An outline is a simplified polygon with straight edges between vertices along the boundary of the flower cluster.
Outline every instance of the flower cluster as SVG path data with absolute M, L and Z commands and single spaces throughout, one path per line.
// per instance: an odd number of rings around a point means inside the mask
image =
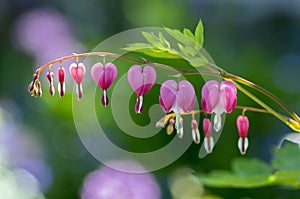
M 192 131 L 192 138 L 197 145 L 201 142 L 199 127 L 194 115 L 204 113 L 206 116 L 203 121 L 204 147 L 207 153 L 211 153 L 214 147 L 215 142 L 213 136 L 214 132 L 219 133 L 222 127 L 222 114 L 226 113 L 229 114 L 233 112 L 236 106 L 237 100 L 237 90 L 235 84 L 231 81 L 227 80 L 219 82 L 215 80 L 207 81 L 202 88 L 201 93 L 202 97 L 201 102 L 202 106 L 202 110 L 193 110 L 196 102 L 196 96 L 194 87 L 188 80 L 182 80 L 178 82 L 172 80 L 168 80 L 163 82 L 160 88 L 159 103 L 162 109 L 167 115 L 157 122 L 157 127 L 163 127 L 167 126 L 166 130 L 169 135 L 175 130 L 180 139 L 183 135 L 183 115 L 192 115 L 191 127 Z M 128 81 L 137 97 L 135 108 L 135 112 L 140 115 L 143 111 L 144 95 L 152 88 L 156 81 L 156 71 L 152 66 L 147 65 L 143 67 L 139 65 L 133 65 L 128 71 Z M 115 80 L 118 74 L 118 70 L 116 65 L 112 63 L 97 63 L 92 66 L 90 74 L 92 78 L 102 91 L 102 95 L 101 102 L 104 107 L 108 106 L 109 101 L 107 91 Z M 69 73 L 76 84 L 76 94 L 79 101 L 83 96 L 83 90 L 82 83 L 86 74 L 86 68 L 84 64 L 78 62 L 78 57 L 76 57 L 76 62 L 69 65 Z M 249 144 L 247 137 L 249 122 L 243 111 L 243 115 L 238 117 L 237 121 L 237 125 L 240 138 L 238 141 L 238 147 L 242 155 L 245 154 Z M 42 96 L 41 82 L 38 80 L 41 72 L 39 68 L 33 76 L 33 80 L 28 87 L 31 96 Z M 60 97 L 63 97 L 65 93 L 65 79 L 66 73 L 60 61 L 60 65 L 57 72 L 58 80 L 58 92 Z M 51 70 L 51 65 L 49 65 L 49 69 L 46 74 L 49 84 L 49 91 L 51 95 L 55 95 L 54 81 L 55 75 Z M 211 120 L 207 118 L 211 114 Z

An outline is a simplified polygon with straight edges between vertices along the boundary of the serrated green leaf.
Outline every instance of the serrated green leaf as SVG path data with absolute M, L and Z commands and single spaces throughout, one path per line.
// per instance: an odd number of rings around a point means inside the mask
M 165 37 L 164 37 L 162 32 L 159 32 L 159 37 L 160 41 L 162 44 L 164 48 L 164 49 L 168 49 L 169 51 L 170 47 L 170 44 Z
M 176 29 L 174 29 L 164 28 L 167 33 L 179 42 L 185 45 L 185 46 L 189 46 L 194 47 L 197 43 L 196 44 L 195 40 L 191 39 L 190 37 L 185 35 L 186 34 L 181 33 L 180 30 Z
M 201 45 L 199 46 L 203 46 L 204 38 L 203 31 L 204 33 L 203 25 L 201 19 L 200 19 L 197 26 L 195 30 L 195 40 Z
M 189 29 L 185 28 L 184 27 L 183 33 L 187 36 L 194 40 L 195 40 L 195 36 L 193 34 Z
M 275 169 L 282 170 L 290 170 L 288 171 L 295 170 L 300 170 L 300 149 L 298 145 L 296 144 L 290 143 L 286 143 L 282 148 L 274 150 L 274 157 L 272 161 L 272 165 Z

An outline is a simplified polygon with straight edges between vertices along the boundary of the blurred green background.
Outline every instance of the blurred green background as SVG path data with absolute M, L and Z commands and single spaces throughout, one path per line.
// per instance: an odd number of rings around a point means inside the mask
M 0 107 L 8 112 L 18 133 L 9 146 L 9 151 L 18 148 L 22 151 L 17 137 L 25 134 L 29 141 L 24 144 L 25 148 L 32 148 L 32 142 L 37 142 L 39 146 L 33 149 L 36 159 L 43 159 L 43 166 L 40 170 L 43 187 L 45 198 L 80 198 L 80 190 L 86 175 L 99 167 L 100 163 L 89 154 L 81 143 L 73 123 L 72 114 L 72 101 L 71 84 L 67 85 L 67 95 L 61 100 L 57 95 L 49 100 L 46 81 L 43 85 L 45 95 L 41 98 L 31 98 L 27 91 L 27 85 L 32 80 L 33 66 L 43 64 L 53 59 L 76 52 L 89 51 L 103 40 L 115 34 L 132 28 L 152 26 L 176 28 L 180 29 L 187 28 L 194 29 L 199 19 L 203 21 L 205 33 L 204 47 L 218 65 L 228 71 L 246 78 L 268 89 L 292 107 L 295 112 L 300 112 L 300 85 L 298 81 L 300 72 L 300 2 L 296 0 L 287 1 L 229 0 L 154 0 L 150 1 L 132 0 L 105 0 L 75 1 L 1 0 L 0 5 Z M 189 167 L 197 171 L 206 172 L 212 169 L 228 169 L 232 160 L 241 156 L 237 147 L 238 136 L 235 124 L 235 120 L 240 111 L 236 111 L 227 117 L 226 124 L 213 153 L 203 159 L 198 158 L 199 145 L 193 144 L 185 154 L 168 167 L 153 173 L 161 188 L 163 198 L 171 198 L 167 180 L 173 171 L 181 167 Z M 249 139 L 251 144 L 245 157 L 255 157 L 270 162 L 270 150 L 278 144 L 282 137 L 292 130 L 270 115 L 247 113 L 250 123 Z M 248 190 L 222 189 L 207 189 L 207 193 L 212 193 L 224 198 L 299 198 L 300 192 L 295 190 L 286 191 L 277 187 Z M 256 104 L 241 94 L 238 94 L 238 105 L 256 106 Z M 161 135 L 157 137 L 158 146 L 171 139 L 161 130 Z M 53 20 L 44 16 L 47 21 L 44 25 L 41 21 L 43 13 L 52 13 Z M 142 144 L 132 142 L 133 146 L 149 148 L 146 142 Z M 2 133 L 12 133 L 11 128 L 1 128 Z M 147 96 L 151 100 L 157 100 L 156 94 Z M 201 90 L 196 90 L 198 96 Z

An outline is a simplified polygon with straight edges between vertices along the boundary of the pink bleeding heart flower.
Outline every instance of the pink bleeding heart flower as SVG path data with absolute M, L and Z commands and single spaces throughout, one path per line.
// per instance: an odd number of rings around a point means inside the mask
M 137 113 L 141 113 L 143 109 L 143 100 L 144 96 L 153 86 L 156 80 L 156 71 L 150 66 L 146 66 L 142 68 L 138 65 L 134 65 L 129 69 L 128 74 L 128 80 L 130 85 L 133 89 L 134 91 L 137 95 L 137 100 L 135 108 L 135 112 Z
M 238 116 L 236 123 L 237 124 L 238 132 L 240 137 L 238 141 L 238 147 L 242 155 L 244 155 L 245 154 L 248 147 L 249 146 L 249 142 L 247 137 L 248 133 L 249 125 L 249 121 L 247 117 L 248 116 Z
M 102 105 L 106 107 L 107 106 L 109 101 L 108 98 L 107 94 L 107 90 L 111 85 L 115 79 L 118 73 L 117 68 L 113 63 L 108 63 L 104 65 L 100 63 L 95 63 L 97 64 L 94 64 L 91 70 L 91 75 L 93 79 L 97 84 L 103 91 L 102 93 L 102 97 L 101 101 Z
M 236 105 L 237 97 L 237 91 L 235 86 L 233 82 L 229 81 L 223 81 L 220 83 L 214 80 L 209 80 L 211 81 L 206 82 L 202 89 L 202 107 L 205 113 L 208 114 L 215 113 L 214 122 L 214 128 L 217 132 L 220 131 L 221 127 L 221 116 L 224 112 L 229 113 L 233 112 L 234 109 Z
M 208 118 L 204 118 L 203 121 L 203 129 L 205 138 L 204 139 L 204 147 L 207 153 L 211 153 L 213 149 L 214 145 L 214 140 L 212 136 L 212 127 L 211 122 Z
M 177 133 L 181 134 L 180 130 L 182 125 L 180 121 L 180 116 L 181 112 L 188 112 L 192 111 L 196 101 L 194 88 L 192 84 L 189 82 L 185 80 L 180 81 L 177 85 L 177 82 L 173 80 L 166 80 L 162 85 L 160 89 L 160 94 L 159 99 L 160 105 L 165 112 L 170 112 L 172 109 L 176 115 L 175 129 L 176 127 Z
M 65 93 L 65 69 L 62 67 L 61 66 L 58 70 L 58 78 L 59 82 L 58 86 L 58 90 L 60 97 L 63 97 Z
M 77 98 L 80 100 L 82 98 L 83 94 L 82 82 L 85 74 L 86 73 L 86 69 L 83 63 L 72 63 L 69 68 L 69 71 L 74 80 L 77 84 L 76 90 Z

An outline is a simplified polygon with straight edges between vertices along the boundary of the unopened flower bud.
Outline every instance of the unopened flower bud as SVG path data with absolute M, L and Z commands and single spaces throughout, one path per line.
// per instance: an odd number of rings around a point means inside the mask
M 205 137 L 204 140 L 204 147 L 207 153 L 211 153 L 213 149 L 214 145 L 214 140 L 212 136 L 212 127 L 211 122 L 208 118 L 204 118 L 203 123 L 203 129 Z
M 198 127 L 198 124 L 196 120 L 194 119 L 192 119 L 191 124 L 192 132 L 192 136 L 195 143 L 198 144 L 200 143 L 200 135 Z
M 31 96 L 40 96 L 41 98 L 42 94 L 41 83 L 40 83 L 38 74 L 36 72 L 33 76 L 33 80 L 28 86 L 28 90 Z
M 58 86 L 58 90 L 60 97 L 63 97 L 65 93 L 65 71 L 63 67 L 60 67 L 58 70 L 58 78 L 59 82 Z
M 49 83 L 49 91 L 52 96 L 54 96 L 55 92 L 54 83 L 53 85 L 54 73 L 49 71 L 48 71 L 46 75 Z
M 166 125 L 168 121 L 167 122 L 167 117 L 165 114 L 165 116 L 160 119 L 160 120 L 156 122 L 156 128 L 164 128 Z
M 248 116 L 239 116 L 237 119 L 237 124 L 238 132 L 240 137 L 238 141 L 238 147 L 242 155 L 244 155 L 245 154 L 247 149 L 249 145 L 249 142 L 247 137 L 248 133 L 249 125 L 249 121 L 247 117 Z
M 174 129 L 174 125 L 175 121 L 174 118 L 171 118 L 169 121 L 169 126 L 168 124 L 166 131 L 167 129 L 167 134 L 170 135 L 173 133 Z

